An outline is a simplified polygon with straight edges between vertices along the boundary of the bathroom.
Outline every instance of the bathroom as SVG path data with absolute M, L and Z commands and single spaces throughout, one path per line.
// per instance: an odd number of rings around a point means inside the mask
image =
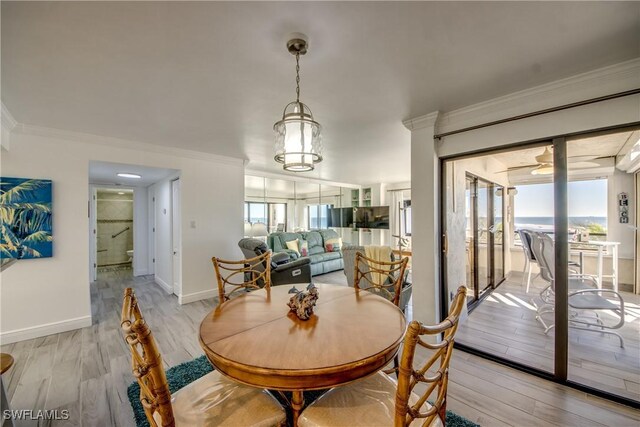
M 107 271 L 131 269 L 133 258 L 133 189 L 119 189 L 99 188 L 97 192 L 97 230 L 96 234 L 97 240 L 97 265 L 98 271 Z

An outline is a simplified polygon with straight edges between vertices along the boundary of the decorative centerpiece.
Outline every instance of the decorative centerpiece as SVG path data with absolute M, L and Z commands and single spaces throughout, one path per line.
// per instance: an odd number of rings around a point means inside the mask
M 313 309 L 319 296 L 317 288 L 311 282 L 307 287 L 307 291 L 299 291 L 293 286 L 288 292 L 295 294 L 290 299 L 288 305 L 291 311 L 293 311 L 300 320 L 308 320 L 313 313 Z

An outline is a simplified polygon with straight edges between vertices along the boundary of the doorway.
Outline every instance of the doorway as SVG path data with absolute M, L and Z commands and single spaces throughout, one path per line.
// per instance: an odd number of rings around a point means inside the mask
M 638 272 L 638 214 L 640 193 L 637 173 L 640 161 L 640 129 L 637 125 L 528 143 L 482 152 L 442 159 L 441 221 L 445 242 L 442 260 L 443 295 L 449 296 L 464 279 L 463 256 L 468 258 L 466 271 L 470 313 L 468 319 L 459 326 L 455 344 L 465 350 L 592 393 L 632 405 L 640 403 L 640 370 L 637 363 L 640 357 L 640 299 L 634 290 Z M 483 254 L 483 233 L 487 234 L 486 245 L 495 256 Z M 589 307 L 580 306 L 582 294 L 592 297 Z M 488 262 L 494 273 L 484 271 L 482 262 Z M 523 234 L 533 236 L 534 244 L 522 239 Z M 505 275 L 507 279 L 496 289 L 492 289 Z M 530 258 L 533 246 L 539 252 Z M 442 311 L 447 312 L 446 299 Z
M 130 188 L 95 186 L 91 186 L 90 206 L 91 266 L 91 280 L 95 281 L 99 272 L 118 271 L 132 272 L 133 264 L 134 226 L 134 189 Z

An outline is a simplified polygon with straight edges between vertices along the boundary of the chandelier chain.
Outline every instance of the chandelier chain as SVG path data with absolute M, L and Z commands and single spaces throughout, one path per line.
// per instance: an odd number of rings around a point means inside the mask
M 299 86 L 300 81 L 299 70 L 300 70 L 299 61 L 299 53 L 296 53 L 296 102 L 299 102 L 300 94 L 300 84 Z

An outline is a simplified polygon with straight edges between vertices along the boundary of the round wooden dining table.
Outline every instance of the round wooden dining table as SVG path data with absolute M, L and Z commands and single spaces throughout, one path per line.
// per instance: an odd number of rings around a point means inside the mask
M 286 306 L 292 294 L 288 293 L 290 287 L 286 285 L 251 292 L 225 302 L 217 307 L 204 318 L 200 326 L 200 343 L 206 355 L 215 368 L 232 379 L 256 387 L 292 392 L 291 405 L 294 426 L 304 405 L 303 391 L 328 388 L 345 384 L 378 371 L 393 359 L 402 341 L 406 327 L 406 321 L 401 311 L 394 304 L 379 296 L 366 291 L 338 285 L 316 284 L 320 295 L 313 315 L 307 320 L 301 320 Z M 306 284 L 299 284 L 297 288 L 304 291 Z

